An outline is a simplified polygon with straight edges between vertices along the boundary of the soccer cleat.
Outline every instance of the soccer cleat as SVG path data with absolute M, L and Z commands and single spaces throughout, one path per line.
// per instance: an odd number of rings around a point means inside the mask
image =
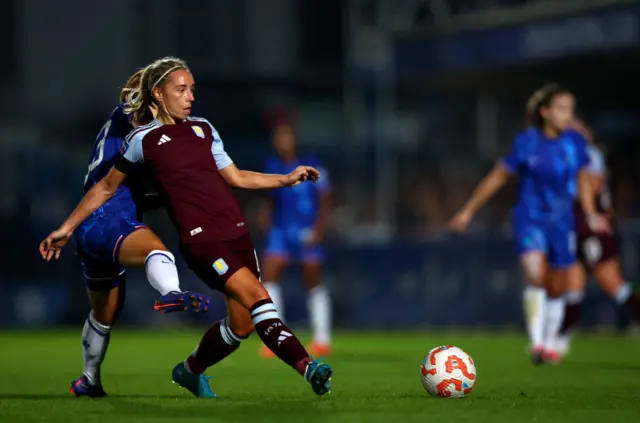
M 185 367 L 184 362 L 182 362 L 175 366 L 172 372 L 172 379 L 174 383 L 190 391 L 195 396 L 199 398 L 212 398 L 217 396 L 212 390 L 209 384 L 209 380 L 213 378 L 206 376 L 203 374 L 197 374 L 189 372 Z
M 328 364 L 319 362 L 322 359 L 316 360 L 311 357 L 311 361 L 308 365 L 305 371 L 304 378 L 311 386 L 314 392 L 315 393 L 320 396 L 330 392 L 332 373 L 332 369 Z
M 259 355 L 263 358 L 268 359 L 275 358 L 276 356 L 267 346 L 263 344 L 261 346 L 259 350 Z
M 94 398 L 106 397 L 107 395 L 101 386 L 94 386 L 89 383 L 87 376 L 83 375 L 72 382 L 69 389 L 69 392 L 79 398 L 83 396 Z
M 562 360 L 562 356 L 558 351 L 552 350 L 547 350 L 549 351 L 544 351 L 542 355 L 542 359 L 545 363 L 549 363 L 554 365 L 558 365 L 560 364 Z
M 308 350 L 312 356 L 316 356 L 325 357 L 332 355 L 332 349 L 330 345 L 325 343 L 313 342 L 309 348 L 308 349 Z
M 155 301 L 154 308 L 158 312 L 165 314 L 178 311 L 191 311 L 195 313 L 204 312 L 208 312 L 210 301 L 209 297 L 202 294 L 186 291 L 184 292 L 171 292 L 163 296 L 159 299 Z
M 543 348 L 540 346 L 536 346 L 531 349 L 530 354 L 531 359 L 533 364 L 535 365 L 539 365 L 544 363 Z

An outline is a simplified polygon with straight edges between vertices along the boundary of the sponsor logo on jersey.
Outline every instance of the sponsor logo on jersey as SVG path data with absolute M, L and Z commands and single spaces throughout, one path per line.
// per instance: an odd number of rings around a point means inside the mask
M 160 145 L 168 142 L 171 141 L 171 138 L 166 135 L 163 134 L 160 139 L 158 143 L 158 145 Z

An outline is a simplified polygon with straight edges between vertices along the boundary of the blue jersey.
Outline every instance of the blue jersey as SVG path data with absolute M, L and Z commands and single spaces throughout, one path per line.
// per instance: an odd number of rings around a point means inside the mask
M 321 194 L 328 191 L 330 187 L 328 176 L 325 169 L 321 167 L 315 156 L 307 155 L 288 163 L 284 162 L 280 157 L 274 156 L 267 159 L 265 173 L 288 174 L 301 165 L 313 166 L 321 172 L 321 179 L 316 183 L 303 183 L 291 188 L 274 190 L 273 195 L 274 207 L 272 224 L 278 227 L 301 231 L 312 229 L 317 221 Z
M 320 197 L 330 189 L 328 175 L 314 156 L 302 156 L 298 159 L 290 163 L 285 163 L 280 157 L 274 156 L 268 159 L 265 171 L 269 173 L 287 174 L 293 171 L 298 165 L 306 165 L 313 166 L 321 172 L 321 179 L 315 184 L 306 182 L 291 188 L 282 189 L 273 191 L 273 199 L 274 203 L 272 225 L 267 235 L 265 253 L 272 256 L 277 256 L 282 259 L 306 262 L 311 261 L 316 262 L 324 260 L 324 250 L 320 244 L 308 245 L 306 243 L 317 221 L 320 203 Z
M 128 178 L 116 191 L 113 197 L 84 221 L 75 232 L 79 255 L 81 256 L 86 280 L 90 289 L 97 290 L 104 288 L 109 289 L 117 282 L 124 272 L 118 261 L 120 245 L 127 236 L 136 230 L 145 227 L 137 218 L 136 199 L 143 199 L 137 195 L 145 193 L 141 189 L 132 190 L 132 187 L 143 188 L 138 177 Z M 125 137 L 134 129 L 120 104 L 111 114 L 99 133 L 94 143 L 84 184 L 84 193 L 88 191 L 109 172 L 120 153 Z
M 106 176 L 113 166 L 115 160 L 120 154 L 125 137 L 134 129 L 130 122 L 129 117 L 123 112 L 123 104 L 113 110 L 108 119 L 100 131 L 94 143 L 89 161 L 87 175 L 85 176 L 84 189 L 85 194 L 99 181 Z M 134 179 L 128 178 L 116 191 L 115 195 L 103 206 L 94 213 L 98 214 L 117 209 L 134 217 L 136 216 L 136 205 L 134 201 L 134 195 L 132 188 L 136 182 Z
M 576 243 L 573 207 L 577 192 L 579 171 L 589 164 L 586 140 L 576 131 L 564 131 L 557 140 L 547 139 L 539 129 L 530 129 L 517 136 L 511 152 L 503 160 L 503 166 L 510 172 L 518 174 L 519 180 L 518 200 L 513 210 L 513 221 L 517 251 L 521 256 L 534 251 L 545 253 L 549 266 L 553 268 L 565 268 L 576 262 Z
M 577 181 L 579 171 L 589 164 L 587 145 L 582 135 L 570 129 L 562 133 L 558 139 L 550 140 L 538 128 L 532 128 L 518 135 L 511 151 L 502 161 L 503 165 L 509 172 L 516 173 L 519 177 L 519 186 L 517 203 L 514 208 L 514 217 L 534 221 L 547 222 L 572 216 L 573 205 L 577 194 Z

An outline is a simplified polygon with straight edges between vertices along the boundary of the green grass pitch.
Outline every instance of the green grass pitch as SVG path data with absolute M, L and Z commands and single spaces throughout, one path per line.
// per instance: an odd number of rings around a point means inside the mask
M 335 340 L 335 355 L 329 361 L 334 368 L 333 392 L 319 399 L 296 373 L 277 360 L 265 361 L 257 356 L 258 339 L 255 335 L 232 356 L 207 372 L 214 376 L 213 387 L 220 398 L 200 401 L 171 383 L 170 370 L 195 347 L 200 337 L 199 332 L 148 332 L 121 330 L 114 331 L 110 350 L 103 368 L 103 383 L 110 397 L 103 399 L 77 399 L 68 394 L 68 385 L 81 371 L 79 330 L 73 331 L 25 332 L 0 332 L 0 422 L 162 422 L 167 421 L 220 423 L 225 422 L 345 422 L 350 423 L 457 422 L 539 422 L 543 423 L 562 422 L 640 422 L 640 342 L 604 336 L 577 338 L 571 356 L 559 367 L 546 366 L 534 368 L 527 360 L 524 336 L 503 334 L 389 333 L 339 333 Z M 419 368 L 423 357 L 431 348 L 444 343 L 458 345 L 472 355 L 477 366 L 478 381 L 472 394 L 466 399 L 435 399 L 428 397 L 421 386 Z

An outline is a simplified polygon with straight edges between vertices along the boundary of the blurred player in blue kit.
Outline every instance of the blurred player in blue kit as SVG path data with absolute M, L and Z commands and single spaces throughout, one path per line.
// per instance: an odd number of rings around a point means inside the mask
M 516 247 L 528 286 L 525 290 L 524 301 L 527 323 L 531 344 L 531 356 L 534 363 L 559 360 L 559 354 L 555 349 L 556 341 L 564 316 L 564 302 L 562 296 L 566 288 L 581 278 L 581 271 L 577 262 L 575 223 L 573 208 L 575 199 L 579 198 L 590 228 L 597 232 L 608 230 L 607 220 L 596 212 L 595 198 L 587 170 L 589 159 L 586 142 L 583 136 L 573 129 L 575 100 L 570 92 L 554 84 L 543 87 L 534 93 L 528 102 L 526 115 L 529 128 L 517 136 L 510 151 L 481 182 L 465 205 L 450 221 L 450 227 L 457 231 L 464 231 L 477 211 L 515 174 L 519 177 L 518 200 L 512 211 L 512 218 Z
M 109 201 L 97 210 L 77 228 L 75 234 L 78 254 L 81 258 L 87 292 L 92 308 L 85 322 L 82 334 L 82 347 L 84 367 L 82 376 L 72 382 L 70 392 L 77 396 L 102 397 L 106 395 L 101 384 L 100 368 L 106 354 L 110 338 L 110 330 L 125 302 L 125 269 L 132 267 L 144 268 L 149 282 L 162 296 L 155 302 L 154 308 L 164 313 L 183 310 L 204 311 L 208 308 L 209 299 L 203 295 L 181 291 L 174 257 L 162 242 L 140 219 L 144 210 L 153 200 L 146 196 L 146 186 L 142 177 L 138 175 L 119 187 Z M 125 112 L 123 102 L 132 88 L 139 85 L 142 71 L 137 71 L 127 82 L 120 95 L 120 105 L 114 109 L 99 133 L 93 146 L 84 185 L 85 194 L 109 172 L 121 151 L 125 136 L 142 123 L 135 121 Z M 42 256 L 47 260 L 60 257 L 60 249 L 45 250 L 41 244 L 40 249 Z M 156 111 L 150 108 L 143 120 L 151 122 Z
M 270 226 L 268 230 L 263 262 L 263 276 L 264 284 L 282 319 L 284 315 L 284 306 L 279 281 L 287 267 L 292 263 L 300 264 L 308 292 L 308 307 L 313 339 L 310 351 L 313 356 L 323 356 L 331 354 L 331 300 L 328 290 L 322 283 L 322 268 L 324 253 L 321 243 L 324 237 L 331 208 L 330 186 L 326 170 L 321 167 L 316 157 L 298 152 L 296 135 L 293 126 L 288 122 L 280 121 L 273 130 L 273 144 L 276 154 L 267 160 L 265 172 L 270 173 L 289 173 L 301 163 L 305 163 L 320 170 L 324 177 L 316 184 L 301 184 L 291 189 L 273 191 L 272 201 L 270 209 Z M 262 346 L 260 352 L 263 357 L 269 358 L 274 355 L 266 346 Z

